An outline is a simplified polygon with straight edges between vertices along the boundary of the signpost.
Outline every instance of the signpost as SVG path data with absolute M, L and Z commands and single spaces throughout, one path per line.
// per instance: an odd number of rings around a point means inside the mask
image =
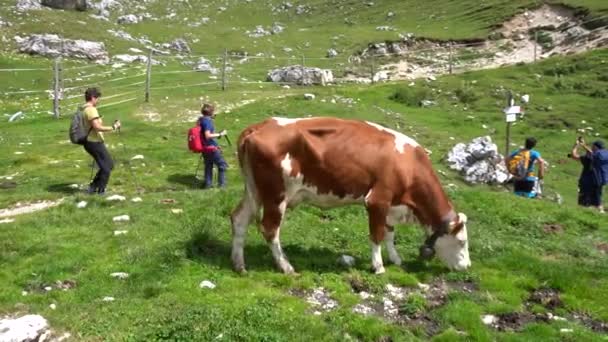
M 502 110 L 505 114 L 505 120 L 507 124 L 506 129 L 506 137 L 505 158 L 509 155 L 511 135 L 511 127 L 512 123 L 517 122 L 517 115 L 523 115 L 525 109 L 521 106 L 516 106 L 512 93 L 510 91 L 507 95 L 507 106 Z M 522 101 L 524 104 L 529 102 L 529 95 L 522 96 Z

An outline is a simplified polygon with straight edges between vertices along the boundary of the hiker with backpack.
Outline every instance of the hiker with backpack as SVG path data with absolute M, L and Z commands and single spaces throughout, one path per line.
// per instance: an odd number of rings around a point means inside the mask
M 90 154 L 98 165 L 99 169 L 89 186 L 87 193 L 104 195 L 114 164 L 112 158 L 105 146 L 103 132 L 112 132 L 120 129 L 121 125 L 120 121 L 116 120 L 111 126 L 104 126 L 101 117 L 96 109 L 101 93 L 97 88 L 88 88 L 85 92 L 85 104 L 80 106 L 72 121 L 70 128 L 70 140 L 76 144 L 83 145 L 86 152 Z
M 199 119 L 199 123 L 201 130 L 201 138 L 203 147 L 202 154 L 204 161 L 204 183 L 203 188 L 207 189 L 213 187 L 213 170 L 214 164 L 218 169 L 218 187 L 222 188 L 226 186 L 225 173 L 228 166 L 224 159 L 220 148 L 216 139 L 227 135 L 227 131 L 223 130 L 219 133 L 215 133 L 214 121 L 213 120 L 215 115 L 214 112 L 215 108 L 209 104 L 204 104 L 201 110 L 202 117 Z
M 603 186 L 608 183 L 608 151 L 602 141 L 595 141 L 590 149 L 585 143 L 583 138 L 579 137 L 574 145 L 569 157 L 575 160 L 579 160 L 584 167 L 579 178 L 579 183 L 578 204 L 585 207 L 596 207 L 600 213 L 604 213 L 602 201 L 602 194 Z M 578 147 L 581 147 L 586 151 L 585 155 L 578 155 Z
M 506 159 L 507 169 L 513 177 L 514 185 L 514 193 L 519 196 L 530 198 L 536 198 L 540 195 L 541 191 L 540 185 L 544 176 L 545 163 L 538 151 L 534 150 L 537 142 L 534 137 L 530 137 L 525 140 L 525 148 L 514 151 Z M 538 175 L 536 176 L 534 169 L 538 162 Z

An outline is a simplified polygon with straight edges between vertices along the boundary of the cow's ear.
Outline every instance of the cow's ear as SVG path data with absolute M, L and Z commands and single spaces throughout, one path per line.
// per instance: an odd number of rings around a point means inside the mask
M 450 223 L 450 229 L 449 233 L 455 236 L 462 230 L 465 225 L 467 221 L 467 218 L 465 214 L 461 213 L 459 213 L 457 217 L 457 220 Z

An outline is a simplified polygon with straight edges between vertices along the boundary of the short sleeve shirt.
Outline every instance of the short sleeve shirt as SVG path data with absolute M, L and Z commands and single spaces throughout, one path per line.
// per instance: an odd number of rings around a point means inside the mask
M 92 128 L 92 120 L 100 118 L 97 109 L 92 106 L 88 105 L 84 107 L 85 123 L 84 127 L 89 133 L 87 137 L 87 141 L 94 142 L 103 142 L 104 140 L 102 132 L 98 132 Z
M 201 134 L 204 144 L 208 146 L 218 146 L 217 140 L 213 138 L 211 139 L 205 139 L 205 132 L 208 131 L 211 133 L 215 133 L 214 130 L 214 126 L 213 121 L 210 117 L 204 116 L 203 116 L 200 121 L 201 130 Z

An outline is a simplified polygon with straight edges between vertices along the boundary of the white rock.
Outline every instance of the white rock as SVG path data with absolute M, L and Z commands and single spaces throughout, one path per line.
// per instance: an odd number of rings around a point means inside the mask
M 215 284 L 207 280 L 203 280 L 199 285 L 200 288 L 206 288 L 213 289 L 217 286 Z
M 21 151 L 17 151 L 13 153 L 16 155 L 22 155 L 25 153 Z
M 23 53 L 34 54 L 50 57 L 57 57 L 61 56 L 68 57 L 85 59 L 103 62 L 107 62 L 109 59 L 104 43 L 81 40 L 75 40 L 65 39 L 53 34 L 34 34 L 26 38 L 17 40 L 19 47 L 19 51 Z
M 573 329 L 565 328 L 560 329 L 560 332 L 563 333 L 572 333 L 573 331 Z
M 491 325 L 497 322 L 498 320 L 498 318 L 496 316 L 492 315 L 485 315 L 481 317 L 482 322 L 486 325 Z
M 128 278 L 129 276 L 129 274 L 124 272 L 115 272 L 110 274 L 110 276 L 114 278 L 123 280 Z
M 47 286 L 43 288 L 45 289 L 44 290 L 48 292 L 52 291 L 52 287 L 51 286 Z
M 56 304 L 53 303 L 49 305 L 50 309 L 55 310 L 56 310 L 57 307 Z
M 22 293 L 22 296 L 27 296 L 28 294 L 28 292 L 26 291 L 22 291 L 21 295 Z
M 103 298 L 102 301 L 107 302 L 112 302 L 116 299 L 113 297 L 107 296 Z
M 80 209 L 81 208 L 85 208 L 87 206 L 87 202 L 85 201 L 81 201 L 79 202 L 78 202 L 76 206 Z
M 307 100 L 313 100 L 315 99 L 315 95 L 310 93 L 306 93 L 305 95 L 304 93 L 304 98 Z
M 183 209 L 171 209 L 171 212 L 174 214 L 179 214 L 183 213 Z
M 143 160 L 144 158 L 144 156 L 142 155 L 137 155 L 133 157 L 132 156 L 131 160 Z
M 431 287 L 427 284 L 422 283 L 418 283 L 417 285 L 419 289 L 420 289 L 425 292 Z
M 68 186 L 69 188 L 74 189 L 78 189 L 81 187 L 77 184 L 72 184 Z
M 14 319 L 8 318 L 4 319 L 0 319 L 0 341 L 5 341 L 9 342 L 16 341 L 38 341 L 39 336 L 48 329 L 48 322 L 41 315 L 27 315 Z
M 130 15 L 124 15 L 117 18 L 117 23 L 120 24 L 137 24 L 139 21 L 140 20 L 137 15 L 132 14 L 128 14 Z
M 303 67 L 299 65 L 294 65 L 272 70 L 268 72 L 267 81 L 282 83 L 293 83 L 301 85 L 312 85 L 316 84 L 321 85 L 325 85 L 334 81 L 334 79 L 332 71 L 328 69 L 322 69 L 314 67 Z
M 120 215 L 122 216 L 117 216 L 113 218 L 113 222 L 123 222 L 130 221 L 130 219 L 129 215 Z
M 337 262 L 341 265 L 350 268 L 350 267 L 354 267 L 355 263 L 355 258 L 351 256 L 347 255 L 342 255 L 338 258 Z
M 115 230 L 114 232 L 114 236 L 124 235 L 128 233 L 128 230 Z
M 365 300 L 369 298 L 373 298 L 374 296 L 374 295 L 369 293 L 365 291 L 361 291 L 360 293 L 359 291 L 359 295 L 361 299 Z
M 142 202 L 143 201 L 142 198 L 138 197 L 134 197 L 136 198 L 132 198 L 131 201 L 132 202 L 136 202 L 134 203 L 138 202 Z
M 107 201 L 125 201 L 126 199 L 126 197 L 121 195 L 113 195 L 106 198 Z
M 285 89 L 290 89 L 290 86 L 288 85 L 283 85 L 282 88 Z
M 3 218 L 5 219 L 0 219 L 0 224 L 9 223 L 15 222 L 14 221 L 14 219 L 10 218 Z

